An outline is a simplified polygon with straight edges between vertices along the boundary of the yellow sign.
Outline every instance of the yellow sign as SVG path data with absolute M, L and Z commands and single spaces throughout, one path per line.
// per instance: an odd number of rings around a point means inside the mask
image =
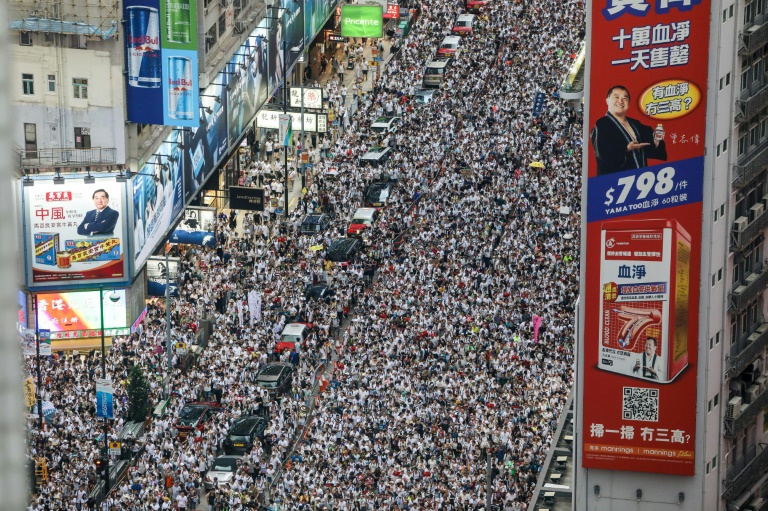
M 315 246 L 311 246 L 310 249 L 312 251 L 319 251 L 323 249 L 324 248 L 323 245 L 313 245 Z
M 658 119 L 674 119 L 682 117 L 692 112 L 702 102 L 702 94 L 699 88 L 693 83 L 686 80 L 672 79 L 658 82 L 651 85 L 643 92 L 638 101 L 641 111 L 651 118 Z
M 120 449 L 121 447 L 121 443 L 119 442 L 110 442 L 109 444 L 109 448 L 112 449 Z
M 35 404 L 36 400 L 35 395 L 35 386 L 33 378 L 27 378 L 24 382 L 25 404 L 27 408 L 31 407 Z

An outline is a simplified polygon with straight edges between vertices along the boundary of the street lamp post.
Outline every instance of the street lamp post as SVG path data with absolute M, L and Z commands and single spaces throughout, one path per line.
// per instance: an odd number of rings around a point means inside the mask
M 288 111 L 288 95 L 287 72 L 287 34 L 284 26 L 284 37 L 286 37 L 283 41 L 283 114 L 287 115 Z M 288 188 L 288 144 L 286 140 L 283 140 L 284 146 L 284 217 L 287 223 L 288 215 L 288 199 L 289 195 Z
M 108 419 L 105 415 L 103 419 L 104 444 L 103 447 L 103 458 L 105 462 L 104 470 L 105 492 L 105 497 L 109 494 L 110 488 L 109 458 L 108 443 Z M 100 286 L 99 290 L 100 302 L 100 322 L 102 370 L 102 378 L 106 380 L 106 358 L 105 343 L 104 320 L 104 292 L 103 287 Z
M 171 328 L 170 301 L 170 277 L 169 254 L 169 246 L 166 245 L 165 255 L 166 289 L 165 295 L 166 301 L 165 305 L 166 311 L 166 335 L 167 339 L 166 343 L 167 351 L 167 376 L 168 380 L 167 387 L 168 397 L 170 400 L 172 389 L 172 351 Z
M 37 295 L 33 295 L 33 306 L 35 318 L 35 341 L 36 345 L 37 385 L 36 392 L 39 424 L 38 427 L 41 434 L 43 430 L 43 425 L 42 396 L 41 359 L 40 361 L 40 341 L 38 315 Z

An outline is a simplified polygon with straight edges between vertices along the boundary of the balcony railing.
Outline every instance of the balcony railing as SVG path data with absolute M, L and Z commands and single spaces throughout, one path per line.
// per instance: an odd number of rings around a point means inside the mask
M 741 251 L 768 227 L 768 212 L 764 211 L 759 215 L 742 230 L 740 231 L 732 230 L 732 246 L 737 250 Z
M 26 169 L 34 168 L 68 166 L 97 165 L 107 165 L 116 163 L 116 148 L 107 148 L 97 147 L 95 148 L 58 148 L 42 149 L 35 151 L 22 151 L 21 156 L 21 166 Z
M 732 437 L 745 429 L 750 424 L 754 423 L 757 416 L 763 413 L 764 408 L 768 405 L 768 387 L 766 387 L 750 402 L 746 408 L 743 408 L 739 415 L 734 419 L 724 419 L 724 423 L 725 429 L 724 436 L 728 437 Z
M 732 356 L 726 356 L 727 368 L 725 374 L 726 378 L 732 378 L 742 372 L 748 365 L 752 363 L 755 359 L 768 345 L 768 323 L 761 323 L 755 331 L 746 336 L 734 345 L 735 350 Z
M 759 453 L 740 470 L 738 472 L 734 470 L 732 476 L 730 470 L 728 471 L 727 478 L 724 482 L 724 487 L 723 498 L 730 500 L 737 498 L 746 489 L 751 486 L 767 472 L 768 468 L 768 449 L 764 449 Z
M 765 14 L 756 18 L 753 22 L 746 26 L 744 28 L 741 33 L 741 42 L 739 50 L 739 53 L 743 55 L 748 55 L 763 47 L 768 41 L 768 23 L 765 22 Z
M 768 142 L 764 142 L 756 148 L 740 159 L 734 169 L 734 176 L 733 185 L 739 187 L 744 186 L 758 176 L 768 165 Z
M 768 287 L 768 264 L 763 264 L 736 286 L 732 290 L 730 294 L 730 308 L 737 312 L 743 311 L 749 303 Z
M 737 120 L 744 120 L 749 119 L 763 109 L 768 99 L 768 83 L 760 81 L 751 85 L 741 93 L 740 98 L 737 102 L 738 111 L 737 116 Z

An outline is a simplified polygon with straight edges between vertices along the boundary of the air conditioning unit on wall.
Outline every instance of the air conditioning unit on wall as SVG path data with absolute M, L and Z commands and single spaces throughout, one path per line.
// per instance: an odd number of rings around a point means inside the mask
M 741 412 L 742 398 L 740 397 L 735 397 L 728 401 L 725 418 L 728 419 L 737 419 Z

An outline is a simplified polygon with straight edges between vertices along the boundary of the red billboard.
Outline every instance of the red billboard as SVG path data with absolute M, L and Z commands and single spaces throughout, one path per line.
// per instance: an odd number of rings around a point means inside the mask
M 584 363 L 583 434 L 583 466 L 589 468 L 694 475 L 696 384 L 705 120 L 710 2 L 699 0 L 599 0 L 592 3 L 590 50 L 587 173 L 586 253 L 583 257 L 584 336 L 581 342 Z

